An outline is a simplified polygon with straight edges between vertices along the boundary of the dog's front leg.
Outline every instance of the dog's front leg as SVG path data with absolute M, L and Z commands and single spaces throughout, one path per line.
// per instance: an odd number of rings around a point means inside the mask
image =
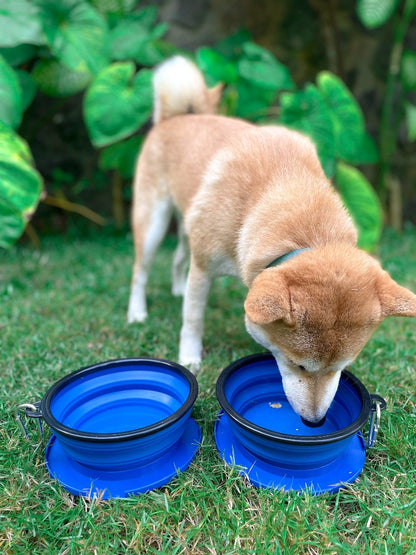
M 179 358 L 179 362 L 183 365 L 189 368 L 193 373 L 199 369 L 202 356 L 202 340 L 204 321 L 204 314 L 207 300 L 211 284 L 211 279 L 207 272 L 199 267 L 191 257 L 191 262 L 187 280 L 183 304 L 183 321 L 180 335 Z

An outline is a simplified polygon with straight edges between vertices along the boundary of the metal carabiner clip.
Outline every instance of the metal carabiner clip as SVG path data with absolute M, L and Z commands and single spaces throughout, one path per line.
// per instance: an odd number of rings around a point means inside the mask
M 372 402 L 371 415 L 368 434 L 367 439 L 367 445 L 370 449 L 374 444 L 376 440 L 380 427 L 381 417 L 381 413 L 386 407 L 386 402 L 381 396 L 374 394 L 370 395 Z
M 32 403 L 23 403 L 17 407 L 16 415 L 16 419 L 26 439 L 30 441 L 31 437 L 26 426 L 22 417 L 22 412 L 26 416 L 30 418 L 36 418 L 38 422 L 38 426 L 41 439 L 43 438 L 43 429 L 41 420 L 42 414 L 40 410 L 40 402 Z

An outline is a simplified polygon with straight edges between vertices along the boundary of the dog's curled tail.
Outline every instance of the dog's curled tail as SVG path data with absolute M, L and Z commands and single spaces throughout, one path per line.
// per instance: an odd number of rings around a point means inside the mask
M 182 56 L 175 56 L 160 65 L 156 70 L 153 78 L 154 102 L 153 120 L 155 124 L 174 116 L 187 113 L 204 114 L 215 113 L 221 96 L 223 85 L 219 84 L 211 89 L 206 86 L 202 73 L 192 61 Z

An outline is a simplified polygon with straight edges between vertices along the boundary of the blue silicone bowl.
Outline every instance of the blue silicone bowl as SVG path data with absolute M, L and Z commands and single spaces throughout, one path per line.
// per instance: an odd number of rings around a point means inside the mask
M 267 353 L 244 357 L 223 370 L 217 382 L 216 393 L 222 410 L 215 429 L 217 448 L 227 463 L 241 465 L 249 478 L 255 485 L 287 489 L 312 489 L 316 492 L 334 491 L 340 487 L 340 483 L 353 481 L 362 470 L 365 459 L 365 444 L 360 431 L 369 418 L 372 408 L 372 399 L 364 385 L 351 372 L 343 371 L 336 395 L 328 411 L 324 424 L 319 427 L 310 427 L 295 413 L 286 398 L 277 364 L 273 356 Z
M 185 368 L 173 362 L 143 357 L 143 358 L 113 360 L 82 368 L 56 382 L 47 392 L 40 403 L 40 415 L 54 432 L 46 450 L 46 463 L 50 472 L 71 492 L 80 495 L 100 495 L 106 497 L 124 497 L 131 494 L 144 492 L 164 484 L 189 465 L 197 449 L 200 438 L 200 429 L 190 415 L 198 393 L 197 379 Z

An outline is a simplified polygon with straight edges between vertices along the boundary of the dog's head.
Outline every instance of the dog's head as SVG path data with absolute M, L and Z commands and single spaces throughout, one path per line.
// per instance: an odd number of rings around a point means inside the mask
M 335 395 L 341 373 L 357 356 L 381 321 L 388 316 L 416 316 L 416 295 L 392 280 L 375 259 L 356 248 L 348 245 L 337 245 L 309 250 L 277 267 L 268 268 L 259 274 L 252 284 L 245 302 L 247 330 L 257 342 L 272 352 L 276 359 L 282 376 L 284 391 L 294 410 L 306 420 L 316 423 L 324 417 Z

